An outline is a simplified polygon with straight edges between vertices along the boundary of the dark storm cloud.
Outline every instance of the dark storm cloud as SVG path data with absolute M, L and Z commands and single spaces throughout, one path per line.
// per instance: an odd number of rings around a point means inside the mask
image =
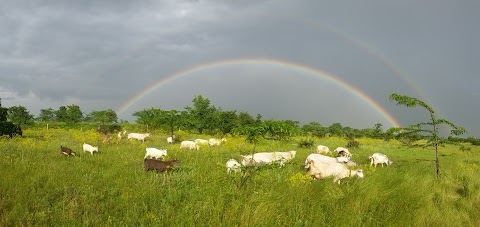
M 480 135 L 480 125 L 476 125 L 479 105 L 478 84 L 480 45 L 480 32 L 476 27 L 480 7 L 478 2 L 424 1 L 401 1 L 389 2 L 367 1 L 122 1 L 1 1 L 0 18 L 0 94 L 4 100 L 3 105 L 23 105 L 36 114 L 40 109 L 75 103 L 85 111 L 108 109 L 117 109 L 129 99 L 162 78 L 196 65 L 236 58 L 271 58 L 289 61 L 326 71 L 364 91 L 406 124 L 416 122 L 416 115 L 406 114 L 387 99 L 390 93 L 398 92 L 428 100 L 441 115 L 456 123 L 466 126 L 476 136 Z M 173 86 L 164 86 L 175 94 L 174 99 L 155 102 L 146 97 L 138 102 L 137 107 L 150 106 L 169 106 L 180 109 L 189 104 L 195 94 L 204 93 L 215 105 L 257 113 L 275 118 L 290 118 L 303 121 L 342 122 L 359 127 L 371 127 L 372 122 L 385 121 L 362 101 L 356 104 L 349 99 L 348 92 L 336 87 L 315 91 L 322 84 L 298 82 L 301 88 L 291 85 L 290 89 L 280 86 L 276 78 L 266 81 L 251 79 L 257 86 L 244 83 L 243 88 L 251 89 L 247 93 L 237 86 L 236 90 L 226 85 L 221 86 L 206 78 L 215 77 L 204 71 L 204 79 L 179 92 Z M 347 104 L 360 110 L 362 116 L 333 113 L 329 110 L 344 109 Z M 318 105 L 300 105 L 295 101 L 308 96 L 311 103 L 318 99 Z M 224 74 L 235 74 L 238 68 L 226 68 Z M 268 97 L 279 97 L 279 102 L 274 102 Z M 271 68 L 271 73 L 279 74 L 278 69 Z M 261 100 L 269 100 L 270 106 L 264 104 Z M 253 76 L 260 72 L 250 71 Z

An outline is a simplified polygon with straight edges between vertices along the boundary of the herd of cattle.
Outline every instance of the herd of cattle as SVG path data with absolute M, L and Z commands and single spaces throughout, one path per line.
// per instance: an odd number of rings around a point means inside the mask
M 334 181 L 340 184 L 340 180 L 344 178 L 356 176 L 363 179 L 364 174 L 362 169 L 356 169 L 357 163 L 351 159 L 352 155 L 348 149 L 343 147 L 336 148 L 332 153 L 327 146 L 322 145 L 318 145 L 316 153 L 309 154 L 304 163 L 304 167 L 308 175 L 315 179 L 320 179 L 329 177 L 333 177 Z M 242 167 L 256 167 L 267 164 L 277 163 L 282 167 L 296 156 L 296 150 L 284 152 L 263 152 L 240 156 L 241 158 L 240 162 L 234 159 L 229 159 L 226 163 L 227 173 L 238 173 L 242 171 Z M 144 159 L 144 165 L 145 171 L 153 170 L 162 172 L 174 167 L 181 165 L 181 161 L 177 160 L 163 161 L 164 157 L 167 156 L 167 150 L 147 147 Z M 201 146 L 219 146 L 227 140 L 225 138 L 221 139 L 212 138 L 208 140 L 202 139 L 197 139 L 193 141 L 185 140 L 180 143 L 180 149 L 199 150 Z M 379 153 L 375 153 L 369 157 L 370 165 L 375 167 L 379 164 L 388 166 L 393 163 L 386 155 Z M 127 139 L 135 139 L 144 142 L 146 138 L 151 136 L 150 133 L 143 134 L 141 133 L 128 133 Z M 83 146 L 83 151 L 88 152 L 92 155 L 99 151 L 97 147 L 84 143 Z M 61 154 L 69 156 L 74 156 L 75 152 L 67 147 L 61 146 L 60 149 Z M 118 133 L 118 138 L 121 139 L 126 134 L 126 130 Z M 167 143 L 173 144 L 175 137 L 167 137 Z

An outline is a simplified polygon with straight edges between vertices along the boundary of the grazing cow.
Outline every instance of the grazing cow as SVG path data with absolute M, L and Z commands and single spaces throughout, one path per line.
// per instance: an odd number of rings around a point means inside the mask
M 181 165 L 181 162 L 178 160 L 163 161 L 154 159 L 144 159 L 144 165 L 145 171 L 154 170 L 158 172 L 162 172 L 177 166 Z
M 220 146 L 222 142 L 223 143 L 227 141 L 226 138 L 222 138 L 221 140 L 214 138 L 210 138 L 208 142 L 209 145 L 212 146 Z
M 140 141 L 144 142 L 146 138 L 151 136 L 151 134 L 149 133 L 144 134 L 138 133 L 129 133 L 127 137 L 129 140 L 132 139 L 136 139 Z
M 317 148 L 317 153 L 322 154 L 326 154 L 330 153 L 330 149 L 326 146 L 322 145 L 318 145 Z
M 347 163 L 350 161 L 349 158 L 345 157 L 331 157 L 315 153 L 308 155 L 305 161 L 305 169 L 307 169 L 308 170 L 310 165 L 309 164 L 311 160 L 315 160 L 317 162 L 332 163 Z
M 241 171 L 241 164 L 237 161 L 234 159 L 230 159 L 226 162 L 227 172 L 227 173 L 231 173 L 232 172 L 236 173 Z
M 383 166 L 384 162 L 387 166 L 393 163 L 393 161 L 389 160 L 387 156 L 383 154 L 379 153 L 374 153 L 373 155 L 369 157 L 369 158 L 371 162 L 371 167 L 373 164 L 376 168 L 377 164 L 382 164 L 382 168 Z
M 203 146 L 204 145 L 208 145 L 209 144 L 207 140 L 203 139 L 197 139 L 193 140 L 199 145 Z
M 347 177 L 357 176 L 362 179 L 364 176 L 363 170 L 359 169 L 360 170 L 350 170 L 344 163 L 332 162 L 323 162 L 314 160 L 310 160 L 308 164 L 309 168 L 308 175 L 312 176 L 315 179 L 320 179 L 329 177 L 333 177 L 335 182 L 340 184 L 340 180 Z
M 193 141 L 182 141 L 180 145 L 180 149 L 182 149 L 187 148 L 191 150 L 196 149 L 194 150 L 199 150 L 200 146 L 196 143 Z
M 69 148 L 67 147 L 60 146 L 60 153 L 68 156 L 75 156 L 75 152 Z
M 336 152 L 338 156 L 341 156 L 351 158 L 351 154 L 347 148 L 342 147 L 338 147 L 334 150 L 335 154 Z
M 87 151 L 91 153 L 92 156 L 94 152 L 99 152 L 98 149 L 98 147 L 95 147 L 91 145 L 84 143 L 83 146 L 83 152 L 87 152 Z
M 242 159 L 242 162 L 241 160 L 243 166 L 259 166 L 265 164 L 271 164 L 277 162 L 281 165 L 279 166 L 284 166 L 286 162 L 294 158 L 296 154 L 296 151 L 291 151 L 287 152 L 264 152 L 256 153 L 252 155 L 241 155 Z
M 146 158 L 149 157 L 156 159 L 163 159 L 167 154 L 167 150 L 161 150 L 156 148 L 150 147 L 151 148 L 146 148 L 146 153 L 144 159 L 148 159 Z
M 167 143 L 172 144 L 174 143 L 174 138 L 170 136 L 171 137 L 167 137 L 166 141 L 167 139 Z

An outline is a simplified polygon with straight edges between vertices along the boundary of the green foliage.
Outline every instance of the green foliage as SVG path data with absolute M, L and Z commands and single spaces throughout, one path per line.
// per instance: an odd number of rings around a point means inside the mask
M 304 133 L 308 133 L 314 136 L 322 138 L 326 136 L 328 132 L 327 128 L 323 127 L 319 122 L 309 122 L 311 123 L 302 126 L 302 130 Z
M 102 134 L 106 135 L 110 133 L 118 132 L 122 130 L 122 127 L 120 125 L 116 124 L 111 124 L 109 125 L 102 125 L 98 128 L 98 132 L 102 133 Z
M 20 137 L 23 133 L 22 129 L 20 125 L 17 125 L 10 121 L 8 121 L 9 111 L 9 109 L 7 108 L 2 107 L 1 102 L 1 98 L 0 101 L 0 136 L 7 135 L 11 138 L 16 135 L 20 135 Z M 15 110 L 14 113 L 16 113 Z M 15 109 L 17 108 L 12 108 Z
M 467 147 L 463 145 L 462 144 L 459 148 L 460 151 L 471 151 L 471 147 Z
M 50 122 L 55 121 L 55 110 L 51 108 L 47 108 L 49 109 L 41 109 L 40 112 L 39 117 L 36 119 L 39 121 L 46 122 Z
M 215 107 L 210 105 L 210 100 L 200 95 L 194 97 L 193 101 L 193 107 L 186 107 L 187 112 L 188 110 L 190 123 L 194 128 L 198 130 L 198 133 L 202 134 L 205 129 L 210 129 L 214 128 L 215 120 L 214 122 L 215 117 L 216 109 Z
M 357 149 L 351 150 L 365 174 L 365 179 L 343 179 L 341 185 L 334 184 L 332 179 L 313 180 L 303 171 L 303 162 L 312 150 L 307 148 L 299 148 L 293 143 L 281 141 L 265 140 L 258 144 L 258 150 L 297 150 L 297 156 L 283 168 L 274 165 L 248 169 L 254 174 L 243 177 L 244 173 L 226 174 L 225 162 L 247 151 L 249 147 L 244 136 L 228 138 L 228 142 L 218 147 L 205 149 L 198 152 L 180 150 L 178 144 L 170 145 L 163 140 L 166 134 L 153 133 L 154 138 L 142 144 L 123 141 L 99 146 L 100 152 L 93 155 L 81 152 L 81 143 L 101 141 L 102 135 L 93 130 L 69 130 L 61 129 L 25 129 L 24 137 L 0 141 L 0 226 L 333 226 L 477 226 L 480 221 L 480 180 L 477 176 L 480 164 L 480 158 L 474 150 L 461 152 L 454 146 L 447 145 L 441 157 L 444 164 L 444 177 L 437 178 L 428 172 L 431 152 L 427 150 L 412 148 L 415 152 L 399 148 L 396 140 L 388 142 L 375 139 L 358 139 L 363 145 Z M 146 146 L 156 146 L 168 149 L 167 160 L 177 159 L 182 161 L 182 166 L 172 171 L 163 173 L 145 172 L 142 165 Z M 395 161 L 393 165 L 386 167 L 371 168 L 367 157 L 379 149 Z M 66 157 L 59 154 L 59 145 L 68 146 L 78 153 L 75 157 Z M 331 137 L 322 139 L 322 143 L 331 146 L 345 142 L 345 138 Z M 197 138 L 202 135 L 186 134 L 185 138 Z
M 357 140 L 352 138 L 352 139 L 349 140 L 346 146 L 349 148 L 358 148 L 360 146 L 360 142 Z
M 58 110 L 55 113 L 56 118 L 55 116 L 56 121 L 63 122 L 65 122 L 70 125 L 80 123 L 83 119 L 83 114 L 78 105 L 72 105 L 74 104 L 67 106 L 60 106 Z
M 117 123 L 118 119 L 116 112 L 111 109 L 107 109 L 109 110 L 95 111 L 93 111 L 90 113 L 85 117 L 85 121 L 90 122 L 94 122 L 105 125 L 106 124 L 110 124 Z
M 309 138 L 302 138 L 304 139 L 300 139 L 300 141 L 298 143 L 298 147 L 303 148 L 310 148 L 314 146 L 315 145 L 315 141 L 313 139 Z
M 415 107 L 420 106 L 424 108 L 429 112 L 430 118 L 430 122 L 422 122 L 417 124 L 411 125 L 406 128 L 402 128 L 400 132 L 409 136 L 406 138 L 412 138 L 413 135 L 427 134 L 423 137 L 427 139 L 427 142 L 423 144 L 413 144 L 413 146 L 431 147 L 435 147 L 436 161 L 436 172 L 438 177 L 439 173 L 439 168 L 438 149 L 439 145 L 443 144 L 446 139 L 439 137 L 439 131 L 438 126 L 444 124 L 449 126 L 452 128 L 451 133 L 453 135 L 460 135 L 466 133 L 466 131 L 463 127 L 459 127 L 455 125 L 449 121 L 445 119 L 437 119 L 433 108 L 428 105 L 424 102 L 418 99 L 404 95 L 394 93 L 390 95 L 390 100 L 397 102 L 397 105 L 405 106 L 411 108 Z
M 30 114 L 26 107 L 20 106 L 13 106 L 8 108 L 8 114 L 7 118 L 12 122 L 20 127 L 28 125 L 33 125 L 34 121 L 34 117 L 33 114 Z
M 285 120 L 281 121 L 269 120 L 268 120 L 263 122 L 262 126 L 264 130 L 265 134 L 265 136 L 269 136 L 271 138 L 275 140 L 287 140 L 294 136 L 298 134 L 299 130 L 298 131 L 298 126 L 299 122 L 297 121 Z

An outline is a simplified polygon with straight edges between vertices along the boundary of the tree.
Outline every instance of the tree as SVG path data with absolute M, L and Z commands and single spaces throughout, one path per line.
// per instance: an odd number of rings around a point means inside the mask
M 38 121 L 47 122 L 55 121 L 55 110 L 51 108 L 47 108 L 49 109 L 41 109 L 40 112 L 39 117 L 37 119 Z
M 219 110 L 218 112 L 217 110 L 217 120 L 218 122 L 217 127 L 223 135 L 224 135 L 231 132 L 233 128 L 237 127 L 238 123 L 237 114 L 236 116 L 236 111 L 223 111 Z
M 306 124 L 302 126 L 302 130 L 307 133 L 309 133 L 314 136 L 321 137 L 325 137 L 327 133 L 327 129 L 324 127 L 318 122 L 311 122 L 308 124 Z
M 440 173 L 438 168 L 440 168 L 438 154 L 438 148 L 444 139 L 439 136 L 439 125 L 445 124 L 451 127 L 452 129 L 450 133 L 452 135 L 460 135 L 466 133 L 466 131 L 463 127 L 459 127 L 455 125 L 449 121 L 445 119 L 437 119 L 435 112 L 432 107 L 420 100 L 415 98 L 404 95 L 394 93 L 390 95 L 390 101 L 396 101 L 398 106 L 404 106 L 410 108 L 414 108 L 418 106 L 425 108 L 428 112 L 430 117 L 430 122 L 422 122 L 414 125 L 410 125 L 406 128 L 402 128 L 402 133 L 413 133 L 415 134 L 420 133 L 424 133 L 428 142 L 420 146 L 427 147 L 434 146 L 435 150 L 436 173 L 438 177 Z M 430 129 L 427 127 L 431 127 Z
M 160 127 L 162 121 L 161 119 L 164 111 L 159 108 L 151 108 L 149 109 L 145 109 L 141 111 L 137 111 L 133 113 L 134 114 L 132 115 L 137 117 L 136 123 L 142 124 L 146 125 L 150 127 L 156 128 Z
M 16 125 L 8 120 L 7 115 L 8 117 L 8 108 L 3 108 L 1 105 L 1 97 L 0 99 L 0 136 L 3 135 L 8 135 L 11 137 L 13 137 L 15 135 L 22 135 L 22 130 L 20 126 Z
M 83 119 L 83 114 L 78 105 L 71 105 L 67 106 L 67 117 L 66 122 L 70 124 L 73 124 L 81 122 Z
M 176 110 L 165 110 L 162 112 L 161 123 L 161 124 L 166 125 L 168 128 L 173 139 L 174 135 L 174 131 L 175 127 L 179 124 L 180 118 L 180 113 Z
M 185 107 L 190 116 L 190 122 L 195 129 L 197 129 L 200 134 L 206 129 L 212 128 L 212 126 L 214 123 L 214 115 L 217 109 L 213 106 L 210 106 L 210 100 L 199 95 L 194 97 L 193 101 L 193 107 Z
M 64 122 L 68 121 L 68 117 L 67 108 L 66 106 L 60 106 L 58 110 L 56 111 L 55 112 L 55 120 L 58 122 Z
M 276 140 L 286 140 L 297 134 L 298 130 L 298 126 L 299 122 L 298 121 L 286 120 L 281 121 L 271 120 L 266 120 L 268 121 L 264 121 L 262 125 L 264 129 L 264 133 L 272 138 Z
M 332 125 L 328 127 L 328 131 L 331 135 L 340 136 L 338 137 L 343 137 L 344 135 L 344 130 L 342 125 L 340 124 L 342 123 L 333 123 Z
M 17 125 L 21 127 L 27 125 L 32 125 L 34 122 L 34 115 L 29 113 L 29 111 L 25 108 L 27 107 L 19 106 L 13 106 L 8 108 L 8 114 L 7 118 L 12 122 Z
M 58 110 L 56 112 L 55 110 L 55 115 L 56 121 L 61 122 L 65 122 L 68 124 L 74 124 L 83 121 L 83 114 L 78 105 L 72 105 L 74 104 L 67 106 L 60 106 Z
M 239 126 L 244 126 L 251 125 L 255 124 L 256 121 L 255 120 L 248 112 L 239 112 L 238 117 L 238 122 Z
M 111 109 L 107 109 L 109 110 L 95 111 L 93 111 L 86 116 L 85 119 L 86 121 L 99 123 L 103 125 L 106 124 L 110 124 L 117 123 L 118 119 L 117 113 Z

